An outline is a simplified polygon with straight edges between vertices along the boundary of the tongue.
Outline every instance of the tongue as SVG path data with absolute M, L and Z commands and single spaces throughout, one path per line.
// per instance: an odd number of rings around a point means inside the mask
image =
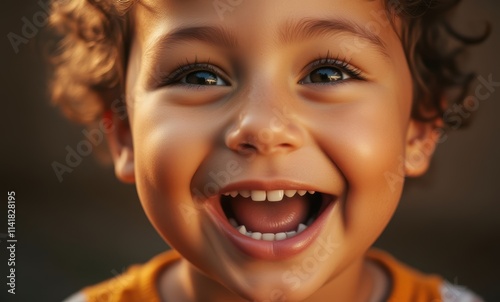
M 244 198 L 240 196 L 231 199 L 231 205 L 235 218 L 240 225 L 244 225 L 248 231 L 266 233 L 275 233 L 293 231 L 297 229 L 299 223 L 304 223 L 308 215 L 310 207 L 310 203 L 307 199 L 296 194 L 293 198 L 286 197 L 281 201 L 277 202 L 259 201 L 253 201 L 249 198 Z

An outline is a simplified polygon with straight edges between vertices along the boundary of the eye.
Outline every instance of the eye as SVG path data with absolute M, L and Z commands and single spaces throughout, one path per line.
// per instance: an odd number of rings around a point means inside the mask
M 189 73 L 181 78 L 180 81 L 182 83 L 194 85 L 211 85 L 226 86 L 227 84 L 224 80 L 215 73 L 211 71 L 203 70 L 197 70 L 199 71 L 194 71 Z
M 351 77 L 337 68 L 333 67 L 321 67 L 314 70 L 300 81 L 305 84 L 310 83 L 329 83 L 347 79 Z
M 192 86 L 231 86 L 227 80 L 223 76 L 225 73 L 217 67 L 208 63 L 196 63 L 189 63 L 185 65 L 181 65 L 175 70 L 161 81 L 161 86 L 173 86 L 177 85 Z
M 307 69 L 312 70 L 304 77 L 297 83 L 302 84 L 318 84 L 322 85 L 342 83 L 343 82 L 350 79 L 355 79 L 362 80 L 363 78 L 360 70 L 351 65 L 345 61 L 337 59 L 329 58 L 324 58 L 315 61 L 309 65 Z

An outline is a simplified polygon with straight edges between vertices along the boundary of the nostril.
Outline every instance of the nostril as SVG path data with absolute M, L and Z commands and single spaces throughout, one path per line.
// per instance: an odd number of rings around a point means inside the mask
M 258 149 L 255 146 L 249 143 L 241 143 L 239 144 L 240 150 L 247 150 L 249 149 L 254 150 Z
M 293 148 L 294 146 L 292 144 L 286 143 L 281 143 L 283 144 L 279 144 L 278 147 L 285 149 Z

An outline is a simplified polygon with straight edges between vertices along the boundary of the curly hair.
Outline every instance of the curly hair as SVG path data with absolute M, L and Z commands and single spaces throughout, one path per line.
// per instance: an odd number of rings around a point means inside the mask
M 89 123 L 96 120 L 110 105 L 111 101 L 118 98 L 123 94 L 128 42 L 130 33 L 128 12 L 137 0 L 54 0 L 52 4 L 52 12 L 50 18 L 50 27 L 57 36 L 55 46 L 49 55 L 53 67 L 51 93 L 53 102 L 58 105 L 69 118 L 82 123 Z M 483 34 L 477 37 L 466 37 L 453 30 L 449 23 L 450 14 L 461 0 L 384 0 L 388 18 L 393 22 L 396 16 L 402 25 L 402 33 L 400 37 L 412 75 L 414 91 L 412 117 L 418 120 L 429 121 L 443 116 L 447 108 L 454 104 L 462 105 L 471 82 L 474 78 L 474 73 L 463 73 L 459 67 L 459 57 L 469 45 L 480 43 L 489 35 L 490 28 L 488 23 Z M 447 92 L 457 88 L 460 92 L 453 98 L 447 97 Z M 449 47 L 449 40 L 455 40 L 455 47 Z

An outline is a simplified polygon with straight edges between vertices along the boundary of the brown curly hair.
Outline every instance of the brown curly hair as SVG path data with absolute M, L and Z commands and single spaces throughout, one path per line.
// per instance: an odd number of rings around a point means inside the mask
M 57 36 L 55 46 L 51 51 L 50 58 L 53 68 L 51 89 L 53 102 L 61 107 L 63 111 L 69 118 L 84 123 L 95 121 L 103 111 L 109 108 L 111 101 L 121 97 L 125 73 L 129 35 L 129 16 L 128 12 L 137 0 L 54 0 L 52 4 L 52 12 L 50 18 L 50 27 Z M 459 56 L 467 46 L 481 42 L 489 35 L 490 28 L 488 24 L 483 34 L 473 38 L 464 36 L 456 32 L 449 24 L 449 15 L 461 0 L 384 0 L 388 18 L 393 22 L 397 16 L 402 24 L 401 39 L 413 78 L 414 96 L 412 117 L 424 121 L 442 117 L 449 105 L 456 104 L 462 105 L 469 86 L 474 77 L 474 73 L 464 73 L 458 67 Z M 447 92 L 458 87 L 459 93 L 453 98 L 446 97 Z M 449 46 L 451 40 L 455 40 L 454 47 Z

